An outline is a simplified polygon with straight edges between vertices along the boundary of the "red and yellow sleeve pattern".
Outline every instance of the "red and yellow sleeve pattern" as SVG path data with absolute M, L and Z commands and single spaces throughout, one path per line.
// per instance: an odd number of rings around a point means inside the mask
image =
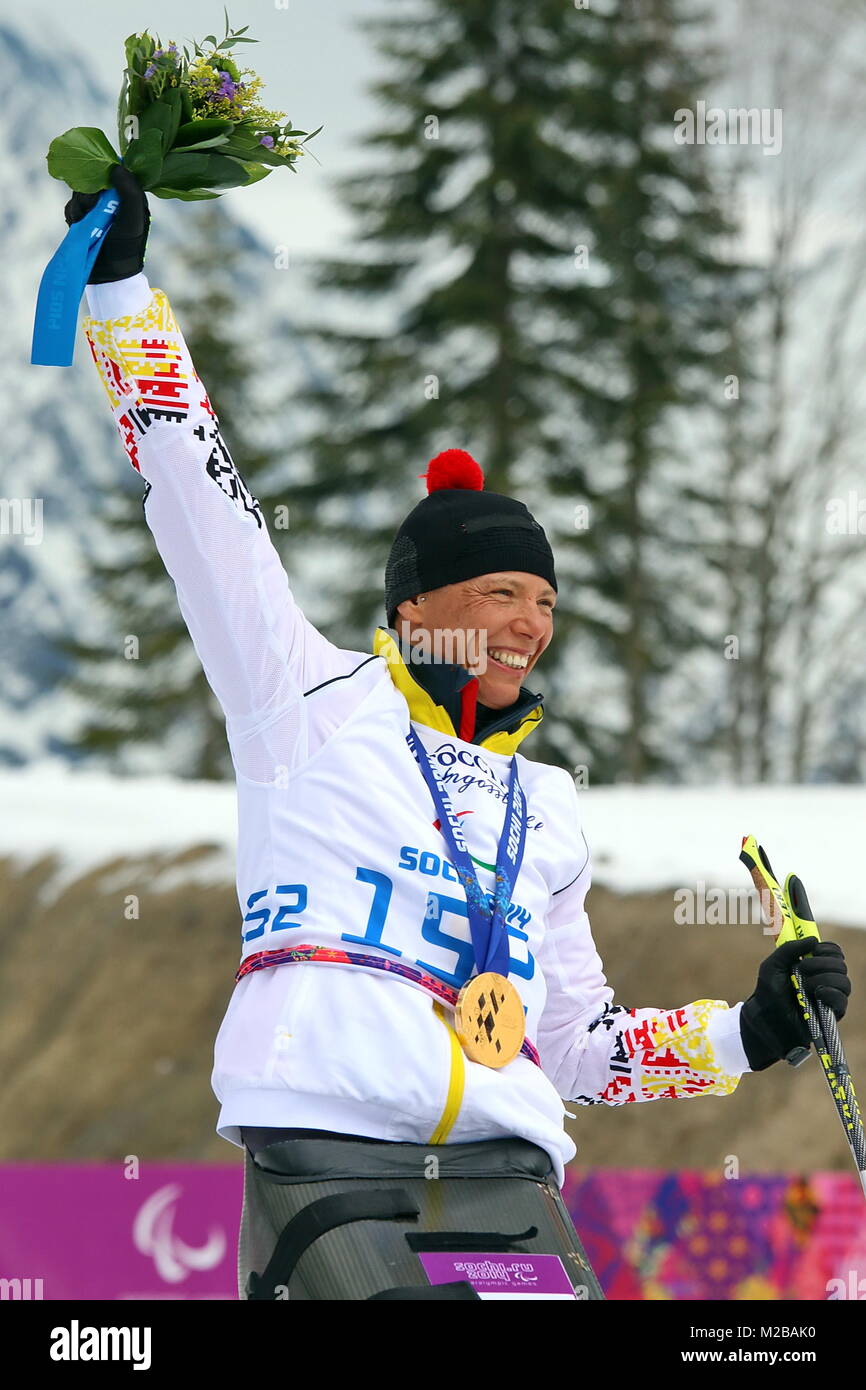
M 711 1021 L 729 1013 L 729 1006 L 723 1001 L 703 999 L 673 1010 L 635 1009 L 609 1004 L 599 1018 L 590 1024 L 580 1079 L 589 1083 L 584 1091 L 569 1098 L 578 1103 L 616 1105 L 667 1098 L 687 1098 L 706 1094 L 727 1095 L 736 1090 L 741 1073 L 725 1071 L 711 1037 Z M 600 1042 L 599 1033 L 607 1035 L 606 1045 Z
M 140 471 L 139 443 L 154 421 L 182 424 L 189 420 L 191 411 L 200 410 L 215 419 L 208 398 L 191 362 L 167 297 L 161 290 L 155 289 L 149 305 L 138 314 L 110 320 L 85 318 L 83 327 L 93 358 L 107 394 L 125 450 L 133 467 Z
M 82 327 L 109 401 L 121 441 L 131 465 L 149 481 L 153 467 L 157 466 L 165 443 L 165 431 L 158 426 L 175 427 L 190 455 L 190 461 L 197 464 L 235 505 L 261 529 L 263 524 L 260 506 L 237 470 L 221 434 L 219 423 L 205 388 L 196 371 L 186 343 L 164 291 L 154 288 L 146 307 L 129 316 L 106 319 L 86 317 Z M 154 439 L 153 447 L 148 451 L 149 437 Z

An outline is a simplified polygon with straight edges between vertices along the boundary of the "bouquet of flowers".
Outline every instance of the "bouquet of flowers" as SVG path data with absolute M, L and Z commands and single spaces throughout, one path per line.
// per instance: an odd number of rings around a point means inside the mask
M 257 42 L 245 36 L 248 26 L 232 33 L 226 10 L 226 32 L 219 44 L 213 35 L 182 49 L 144 31 L 125 40 L 126 66 L 118 106 L 118 154 L 102 130 L 89 127 L 72 128 L 52 141 L 47 156 L 48 172 L 82 194 L 111 188 L 110 167 L 122 161 L 146 190 L 159 197 L 195 200 L 214 198 L 229 189 L 257 182 L 279 166 L 292 170 L 307 141 L 320 132 L 295 130 L 282 112 L 267 110 L 258 101 L 263 83 L 251 68 L 241 68 L 231 54 L 236 45 Z

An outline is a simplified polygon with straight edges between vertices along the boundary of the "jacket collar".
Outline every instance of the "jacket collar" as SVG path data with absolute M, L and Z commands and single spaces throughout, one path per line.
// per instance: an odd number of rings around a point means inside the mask
M 374 637 L 373 652 L 385 658 L 394 684 L 406 698 L 411 719 L 415 722 L 476 744 L 495 753 L 510 754 L 541 721 L 543 697 L 522 686 L 516 702 L 505 710 L 492 712 L 484 722 L 475 720 L 478 681 L 463 666 L 444 663 L 421 663 L 410 668 L 405 661 L 400 645 L 388 629 L 377 627 Z

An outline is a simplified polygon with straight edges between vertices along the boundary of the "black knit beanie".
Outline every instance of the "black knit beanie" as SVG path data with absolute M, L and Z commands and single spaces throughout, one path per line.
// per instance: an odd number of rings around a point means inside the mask
M 507 570 L 531 573 L 544 579 L 556 590 L 553 555 L 544 531 L 521 501 L 483 490 L 483 475 L 477 462 L 463 450 L 448 449 L 430 461 L 426 475 L 428 494 L 405 518 L 392 544 L 385 571 L 385 604 L 389 628 L 393 628 L 399 603 L 420 593 L 484 574 Z

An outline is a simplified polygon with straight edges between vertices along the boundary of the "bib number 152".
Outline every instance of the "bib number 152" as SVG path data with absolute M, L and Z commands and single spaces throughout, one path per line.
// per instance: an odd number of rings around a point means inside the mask
M 450 917 L 469 922 L 466 900 L 433 890 L 427 892 L 426 906 L 420 928 L 421 940 L 436 951 L 433 960 L 425 958 L 432 952 L 420 946 L 413 963 L 459 989 L 472 973 L 475 961 L 471 942 L 466 935 L 456 936 L 445 930 L 444 922 Z M 244 943 L 260 938 L 265 934 L 300 928 L 304 925 L 299 919 L 308 905 L 308 887 L 303 884 L 276 885 L 273 894 L 287 899 L 273 915 L 270 907 L 255 908 L 256 903 L 270 894 L 268 889 L 251 894 L 247 901 L 248 911 L 244 918 Z M 355 880 L 372 888 L 372 900 L 363 934 L 341 933 L 341 941 L 373 947 L 399 958 L 408 954 L 385 940 L 387 918 L 393 890 L 393 880 L 379 871 L 358 866 Z M 507 923 L 506 930 L 510 939 L 509 974 L 531 980 L 535 971 L 535 960 L 528 946 L 528 935 L 522 928 Z

